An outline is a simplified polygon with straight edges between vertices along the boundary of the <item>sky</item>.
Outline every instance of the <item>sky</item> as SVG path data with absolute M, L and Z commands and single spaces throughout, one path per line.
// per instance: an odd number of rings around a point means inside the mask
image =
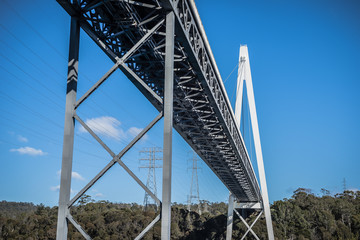
M 360 66 L 360 5 L 358 1 L 307 1 L 231 1 L 197 0 L 196 4 L 230 101 L 234 106 L 238 57 L 240 44 L 248 46 L 270 203 L 291 196 L 298 187 L 310 188 L 317 195 L 322 187 L 334 194 L 342 191 L 345 183 L 347 189 L 356 190 L 360 188 L 360 161 L 358 153 L 360 149 Z M 0 1 L 0 110 L 0 200 L 42 203 L 52 206 L 57 205 L 59 191 L 64 118 L 70 18 L 56 1 L 7 1 Z M 77 113 L 104 141 L 116 153 L 120 152 L 127 143 L 156 116 L 157 112 L 128 79 L 118 70 L 92 95 L 79 108 Z M 77 123 L 75 130 L 75 138 L 72 187 L 72 197 L 112 159 L 89 134 Z M 95 200 L 143 203 L 144 191 L 116 164 L 108 173 L 87 192 Z M 78 89 L 78 99 L 105 73 L 113 64 L 82 30 L 81 34 Z M 174 130 L 173 141 L 173 173 L 172 202 L 186 203 L 190 190 L 192 157 L 191 149 Z M 141 152 L 144 148 L 161 147 L 163 122 L 161 121 L 123 157 L 124 163 L 146 184 L 148 170 L 140 167 L 147 163 L 139 160 L 148 156 Z M 227 201 L 228 191 L 205 164 L 200 161 L 198 170 L 200 199 L 211 201 Z M 250 155 L 254 155 L 250 134 L 246 130 L 244 135 Z M 161 169 L 156 169 L 157 193 L 161 197 Z

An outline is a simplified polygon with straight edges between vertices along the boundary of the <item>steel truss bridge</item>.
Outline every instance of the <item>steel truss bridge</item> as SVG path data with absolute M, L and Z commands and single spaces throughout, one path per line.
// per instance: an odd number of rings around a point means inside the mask
M 71 222 L 82 234 L 85 238 L 90 238 L 82 228 L 70 215 L 69 209 L 114 163 L 119 163 L 161 206 L 161 214 L 136 239 L 140 239 L 161 217 L 161 239 L 170 239 L 171 170 L 172 130 L 173 127 L 207 164 L 228 189 L 238 202 L 246 205 L 257 204 L 263 205 L 263 197 L 224 86 L 195 5 L 192 0 L 57 0 L 71 17 L 69 65 L 68 75 L 65 126 L 57 234 L 57 239 L 67 239 L 67 221 Z M 117 69 L 121 70 L 153 105 L 159 111 L 159 115 L 124 149 L 117 155 L 80 119 L 75 110 Z M 163 195 L 161 201 L 131 172 L 120 159 L 162 116 L 164 120 L 163 173 Z M 71 173 L 75 118 L 109 153 L 114 158 L 90 183 L 71 200 L 70 196 Z M 80 98 L 76 99 L 80 26 L 89 36 L 107 55 L 114 63 L 113 67 L 93 86 Z

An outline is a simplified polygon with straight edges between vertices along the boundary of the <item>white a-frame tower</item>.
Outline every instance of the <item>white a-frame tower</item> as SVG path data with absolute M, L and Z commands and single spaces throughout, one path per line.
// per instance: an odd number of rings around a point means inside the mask
M 242 238 L 243 240 L 250 231 L 256 239 L 259 239 L 252 228 L 263 212 L 265 214 L 268 236 L 269 239 L 273 240 L 274 236 L 267 188 L 262 152 L 257 118 L 254 94 L 249 60 L 248 49 L 246 45 L 240 46 L 239 63 L 237 82 L 237 88 L 235 108 L 235 119 L 238 127 L 240 127 L 244 94 L 243 93 L 245 83 L 246 87 L 246 93 L 250 116 L 250 121 L 254 144 L 258 170 L 261 190 L 262 198 L 262 202 L 253 204 L 237 202 L 233 195 L 230 192 L 229 202 L 228 217 L 227 232 L 226 239 L 230 240 L 232 233 L 233 211 L 237 214 L 248 229 Z M 236 209 L 257 209 L 261 211 L 253 223 L 249 226 L 243 217 Z

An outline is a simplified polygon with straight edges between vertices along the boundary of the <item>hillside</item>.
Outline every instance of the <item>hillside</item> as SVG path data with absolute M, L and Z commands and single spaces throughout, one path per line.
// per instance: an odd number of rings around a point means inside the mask
M 360 191 L 354 192 L 348 191 L 332 196 L 328 195 L 325 189 L 322 196 L 316 196 L 306 189 L 300 188 L 294 192 L 292 198 L 274 202 L 271 208 L 273 219 L 275 235 L 277 239 L 360 239 Z M 134 204 L 111 203 L 106 201 L 94 202 L 86 196 L 76 207 L 72 208 L 72 215 L 80 223 L 93 239 L 132 239 L 158 214 L 154 208 L 143 211 L 142 205 Z M 36 206 L 31 203 L 18 203 L 2 201 L 0 205 L 0 239 L 55 239 L 56 229 L 57 207 L 50 208 L 43 205 Z M 175 203 L 172 208 L 172 239 L 225 239 L 227 205 L 223 203 L 203 203 L 202 207 L 206 206 L 208 211 L 200 215 L 195 212 L 188 212 L 185 206 Z M 234 224 L 233 239 L 237 239 L 247 230 L 236 216 Z M 266 239 L 265 219 L 263 217 L 253 228 L 261 239 Z M 157 223 L 153 229 L 143 239 L 160 239 L 160 223 Z M 69 239 L 82 239 L 81 235 L 71 226 L 69 232 Z M 254 219 L 255 215 L 249 212 L 248 221 Z

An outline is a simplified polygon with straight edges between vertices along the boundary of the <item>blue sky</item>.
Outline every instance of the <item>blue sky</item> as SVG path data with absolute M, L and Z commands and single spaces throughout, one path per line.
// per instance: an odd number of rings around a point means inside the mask
M 240 43 L 248 45 L 270 201 L 279 200 L 290 196 L 297 187 L 311 188 L 316 194 L 323 187 L 334 193 L 341 191 L 344 177 L 349 189 L 360 189 L 360 163 L 358 153 L 360 146 L 360 94 L 360 44 L 360 4 L 356 1 L 250 1 L 210 1 L 198 0 L 197 4 L 200 15 L 216 60 L 231 102 L 235 103 L 236 70 L 228 77 L 237 64 Z M 70 19 L 64 10 L 54 1 L 0 1 L 0 72 L 1 76 L 0 103 L 1 114 L 0 123 L 0 200 L 17 201 L 28 201 L 56 206 L 58 199 L 59 171 L 61 167 L 61 160 Z M 157 115 L 156 111 L 119 70 L 106 81 L 78 110 L 79 116 L 97 129 L 98 133 L 114 152 L 119 152 L 139 130 L 143 128 Z M 111 160 L 107 153 L 77 124 L 76 130 L 72 188 L 74 195 Z M 106 199 L 118 202 L 143 202 L 144 193 L 119 166 L 115 166 L 88 192 L 95 200 Z M 81 32 L 78 98 L 112 66 L 111 62 L 86 35 Z M 174 133 L 173 201 L 185 203 L 190 190 L 191 171 L 187 169 L 190 165 L 190 149 L 177 133 Z M 147 171 L 138 169 L 141 150 L 145 147 L 162 146 L 162 120 L 122 160 L 146 183 Z M 226 201 L 229 193 L 203 162 L 199 174 L 200 198 L 212 201 Z M 157 191 L 161 194 L 161 170 L 157 170 L 158 176 Z

